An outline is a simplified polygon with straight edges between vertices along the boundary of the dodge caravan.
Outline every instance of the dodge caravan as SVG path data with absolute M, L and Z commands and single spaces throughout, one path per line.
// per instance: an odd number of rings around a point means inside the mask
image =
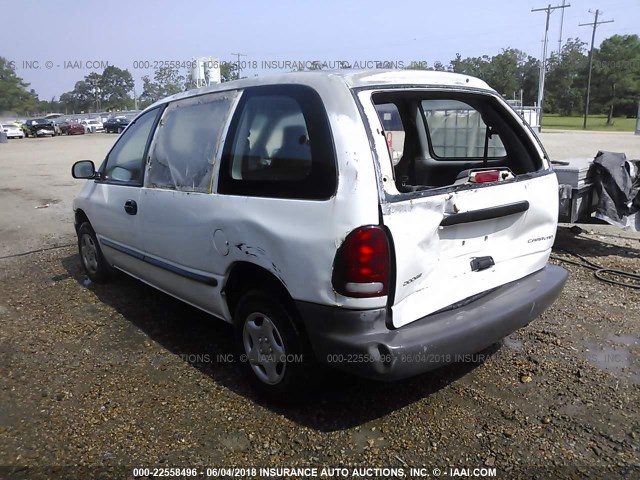
M 565 269 L 547 264 L 557 227 L 558 184 L 542 146 L 526 124 L 495 91 L 479 79 L 452 73 L 417 71 L 374 71 L 353 73 L 304 72 L 230 82 L 178 94 L 151 105 L 128 125 L 97 169 L 91 161 L 75 162 L 72 176 L 88 180 L 73 202 L 80 257 L 88 278 L 104 283 L 115 268 L 234 325 L 246 370 L 261 389 L 277 394 L 295 387 L 311 358 L 359 375 L 387 381 L 412 376 L 482 350 L 535 319 L 558 298 L 567 276 Z

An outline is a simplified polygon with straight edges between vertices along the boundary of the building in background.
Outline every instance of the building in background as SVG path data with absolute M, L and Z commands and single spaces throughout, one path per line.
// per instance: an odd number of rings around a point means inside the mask
M 193 67 L 191 71 L 191 78 L 193 83 L 196 88 L 214 84 L 218 84 L 221 83 L 220 60 L 214 57 L 198 57 L 193 59 Z

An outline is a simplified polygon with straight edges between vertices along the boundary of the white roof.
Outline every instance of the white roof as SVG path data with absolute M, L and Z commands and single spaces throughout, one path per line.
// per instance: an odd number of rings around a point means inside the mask
M 491 90 L 489 86 L 482 80 L 466 75 L 448 72 L 417 70 L 374 70 L 372 71 L 366 71 L 347 73 L 342 75 L 348 85 L 353 88 L 374 86 L 393 85 L 418 85 L 441 86 L 461 86 Z
M 483 81 L 474 77 L 455 73 L 435 71 L 415 70 L 370 70 L 364 71 L 342 70 L 332 71 L 314 71 L 296 72 L 277 74 L 232 81 L 191 90 L 184 92 L 159 100 L 150 107 L 178 99 L 211 92 L 222 91 L 261 85 L 284 84 L 300 84 L 314 86 L 325 85 L 339 81 L 350 88 L 402 85 L 423 86 L 445 86 L 475 88 L 495 92 Z

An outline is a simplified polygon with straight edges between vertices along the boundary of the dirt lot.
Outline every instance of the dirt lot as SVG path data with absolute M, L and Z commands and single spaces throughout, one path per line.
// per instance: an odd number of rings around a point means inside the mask
M 123 275 L 104 287 L 88 283 L 81 270 L 73 239 L 71 199 L 81 185 L 68 174 L 72 161 L 88 158 L 100 160 L 116 137 L 106 134 L 73 138 L 27 139 L 0 145 L 0 258 L 0 467 L 0 478 L 36 478 L 47 465 L 80 465 L 96 467 L 85 478 L 131 477 L 133 466 L 261 467 L 324 466 L 395 467 L 426 466 L 452 477 L 451 468 L 496 467 L 498 478 L 640 478 L 640 297 L 638 291 L 600 282 L 590 270 L 565 263 L 571 275 L 561 298 L 544 316 L 468 362 L 457 364 L 400 383 L 381 384 L 327 371 L 318 378 L 317 385 L 301 405 L 284 407 L 262 402 L 248 387 L 231 355 L 233 338 L 231 327 Z M 559 229 L 556 244 L 601 265 L 640 273 L 640 236 L 602 225 L 588 225 L 576 236 L 565 226 Z M 640 158 L 640 137 L 626 134 L 554 133 L 543 134 L 543 141 L 554 159 L 593 155 L 598 148 L 626 152 L 630 158 Z M 62 470 L 48 478 L 72 478 L 74 470 Z M 58 248 L 16 256 L 29 251 L 54 246 Z M 560 251 L 553 256 L 571 259 Z

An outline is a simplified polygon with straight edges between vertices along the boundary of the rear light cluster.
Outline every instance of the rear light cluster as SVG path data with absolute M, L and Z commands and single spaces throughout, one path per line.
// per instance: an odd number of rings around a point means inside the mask
M 482 183 L 495 182 L 500 180 L 500 170 L 489 170 L 491 171 L 474 172 L 471 176 L 470 181 L 477 183 Z
M 340 247 L 336 255 L 332 281 L 335 291 L 344 296 L 362 298 L 383 296 L 388 294 L 389 280 L 389 245 L 386 233 L 380 226 L 368 226 L 358 228 L 350 233 Z

